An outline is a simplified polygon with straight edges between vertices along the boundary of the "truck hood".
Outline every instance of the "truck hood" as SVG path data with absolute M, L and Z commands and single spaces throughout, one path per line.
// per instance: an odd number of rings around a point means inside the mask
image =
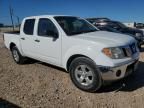
M 73 37 L 77 38 L 87 40 L 101 44 L 103 44 L 107 46 L 107 45 L 110 46 L 120 46 L 127 45 L 133 42 L 135 42 L 135 39 L 132 37 L 131 36 L 118 33 L 109 32 L 103 31 L 96 31 L 98 32 L 94 32 L 82 34 L 75 36 Z

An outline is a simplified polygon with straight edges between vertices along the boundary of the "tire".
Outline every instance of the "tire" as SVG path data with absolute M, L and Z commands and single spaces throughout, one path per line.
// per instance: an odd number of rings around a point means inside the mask
M 80 89 L 84 91 L 90 92 L 94 92 L 98 90 L 102 85 L 102 79 L 100 74 L 95 63 L 90 59 L 85 57 L 81 57 L 74 59 L 70 65 L 70 66 L 69 70 L 71 79 L 75 86 Z
M 20 53 L 17 47 L 15 46 L 13 47 L 12 47 L 11 51 L 14 61 L 18 64 L 24 64 L 25 60 L 25 59 Z

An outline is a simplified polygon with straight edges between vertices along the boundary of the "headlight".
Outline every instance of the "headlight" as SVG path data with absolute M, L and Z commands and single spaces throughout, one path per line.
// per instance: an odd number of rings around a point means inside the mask
M 104 48 L 102 51 L 104 54 L 113 59 L 121 59 L 125 57 L 124 53 L 122 49 L 117 47 L 112 47 L 114 48 Z

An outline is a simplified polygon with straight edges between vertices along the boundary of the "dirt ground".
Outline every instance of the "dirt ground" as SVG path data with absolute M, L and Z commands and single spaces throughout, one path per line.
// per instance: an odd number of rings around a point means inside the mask
M 53 66 L 44 63 L 38 62 L 33 61 L 24 65 L 17 65 L 13 60 L 10 53 L 4 46 L 1 36 L 0 37 L 0 108 L 56 108 L 144 108 L 144 55 L 143 50 L 141 53 L 139 68 L 136 74 L 121 81 L 114 83 L 111 85 L 102 88 L 96 93 L 88 93 L 80 90 L 75 87 L 71 81 L 68 73 L 63 70 Z M 117 90 L 121 87 L 124 82 L 125 86 L 126 87 L 124 87 L 118 91 Z

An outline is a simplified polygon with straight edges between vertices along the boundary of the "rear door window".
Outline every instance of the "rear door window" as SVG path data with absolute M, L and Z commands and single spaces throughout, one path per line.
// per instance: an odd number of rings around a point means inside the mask
M 33 35 L 34 28 L 35 20 L 36 19 L 27 19 L 26 21 L 25 19 L 24 29 L 24 33 L 28 35 Z

